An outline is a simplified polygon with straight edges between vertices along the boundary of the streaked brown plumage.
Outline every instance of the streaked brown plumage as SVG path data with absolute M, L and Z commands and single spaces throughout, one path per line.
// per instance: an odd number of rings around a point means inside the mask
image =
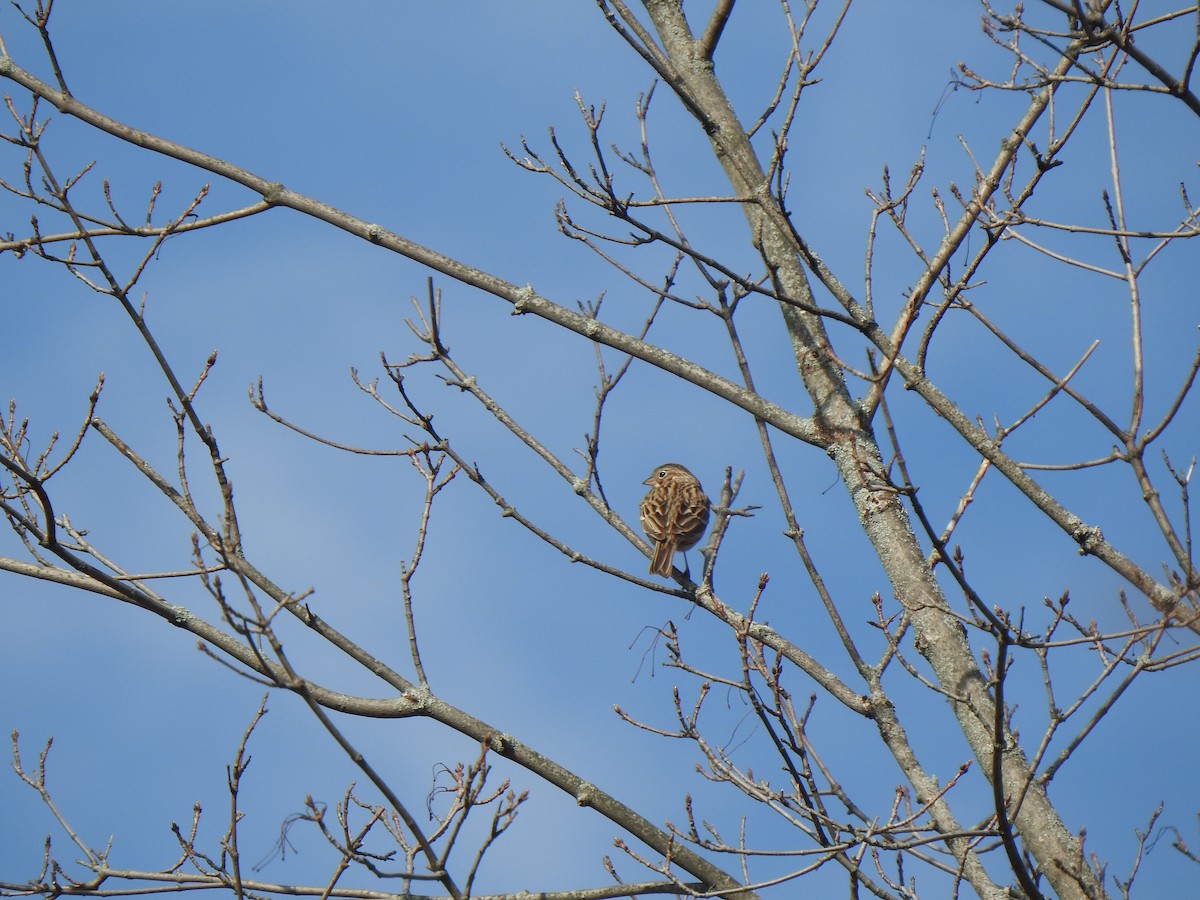
M 643 530 L 654 545 L 654 553 L 649 572 L 670 578 L 675 552 L 684 552 L 696 545 L 703 536 L 709 521 L 710 503 L 698 480 L 687 468 L 675 463 L 666 463 L 657 467 L 644 484 L 652 486 L 640 504 L 640 519 Z

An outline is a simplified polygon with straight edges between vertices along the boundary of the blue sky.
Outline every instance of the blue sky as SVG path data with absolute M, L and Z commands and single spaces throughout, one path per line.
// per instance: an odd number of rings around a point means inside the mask
M 608 321 L 636 329 L 649 301 L 581 245 L 558 236 L 552 214 L 561 186 L 515 168 L 500 148 L 549 150 L 548 125 L 578 160 L 589 152 L 574 97 L 606 107 L 604 140 L 636 149 L 635 105 L 652 77 L 590 3 L 378 4 L 351 10 L 318 3 L 174 4 L 116 1 L 58 8 L 55 47 L 75 96 L 113 117 L 223 158 L 570 306 L 604 294 Z M 353 387 L 348 371 L 378 377 L 380 351 L 397 361 L 420 349 L 405 324 L 429 272 L 285 209 L 261 217 L 168 241 L 142 281 L 151 325 L 186 381 L 216 348 L 221 354 L 200 401 L 229 460 L 249 556 L 291 591 L 314 587 L 313 608 L 377 654 L 403 666 L 407 652 L 399 596 L 399 561 L 411 551 L 421 489 L 403 459 L 347 457 L 286 432 L 251 409 L 245 391 L 262 376 L 271 408 L 346 444 L 399 448 L 410 431 Z M 629 801 L 652 821 L 679 820 L 685 791 L 732 835 L 743 813 L 758 845 L 795 846 L 789 831 L 694 775 L 695 750 L 621 725 L 611 707 L 669 728 L 671 687 L 697 688 L 650 647 L 650 629 L 675 620 L 693 658 L 730 675 L 738 664 L 730 636 L 684 604 L 573 565 L 507 520 L 463 478 L 440 498 L 416 591 L 423 652 L 434 690 Z M 0 727 L 20 730 L 27 761 L 51 734 L 50 783 L 62 811 L 93 846 L 115 835 L 113 865 L 163 867 L 178 853 L 168 827 L 202 801 L 210 847 L 223 829 L 225 766 L 263 691 L 197 653 L 191 636 L 110 600 L 5 576 L 0 579 Z M 945 92 L 960 58 L 1001 78 L 1005 58 L 980 37 L 976 5 L 933 1 L 914 9 L 857 7 L 802 105 L 791 148 L 794 219 L 829 265 L 860 292 L 870 200 L 884 164 L 899 185 L 925 146 L 927 177 L 913 202 L 912 228 L 925 241 L 940 233 L 928 188 L 971 184 L 969 148 L 986 161 L 1021 107 L 1022 97 Z M 763 615 L 838 672 L 850 669 L 787 541 L 750 421 L 710 396 L 637 364 L 605 413 L 605 488 L 631 522 L 650 467 L 668 458 L 687 463 L 715 494 L 724 466 L 748 470 L 741 501 L 765 507 L 733 527 L 716 579 L 725 601 L 744 609 L 763 570 L 772 573 Z M 174 435 L 160 375 L 120 311 L 43 261 L 0 256 L 6 333 L 0 399 L 15 398 L 36 443 L 76 428 L 99 371 L 107 380 L 98 414 L 162 469 L 173 472 Z M 1174 765 L 1146 765 L 1150 731 L 1156 759 L 1182 759 L 1200 735 L 1188 705 L 1198 686 L 1194 665 L 1139 680 L 1051 789 L 1070 828 L 1088 827 L 1088 847 L 1124 877 L 1133 861 L 1134 835 L 1157 805 L 1195 847 L 1196 782 Z M 591 346 L 441 277 L 447 342 L 461 364 L 556 453 L 572 463 L 591 422 L 596 359 Z M 1059 373 L 1101 340 L 1079 382 L 1122 421 L 1129 413 L 1129 305 L 1119 283 L 1059 266 L 1011 244 L 971 296 Z M 1042 599 L 1070 590 L 1077 616 L 1120 628 L 1119 579 L 1087 558 L 992 474 L 956 536 L 984 597 L 1040 620 Z M 520 509 L 590 556 L 641 573 L 645 562 L 465 396 L 416 371 L 412 393 Z M 59 505 L 113 557 L 140 571 L 186 566 L 189 528 L 93 433 L 76 463 L 55 480 Z M 282 822 L 309 794 L 333 805 L 357 775 L 295 698 L 276 694 L 253 743 L 243 847 L 248 858 L 268 858 Z M 487 890 L 539 890 L 601 883 L 614 829 L 522 771 L 503 771 L 534 800 L 485 868 Z M 780 441 L 777 448 L 813 554 L 866 648 L 881 653 L 870 596 L 891 596 L 828 459 L 814 448 Z M 154 182 L 162 180 L 161 217 L 213 181 L 207 213 L 253 201 L 245 191 L 53 117 L 45 141 L 63 173 L 98 160 L 79 192 L 96 203 L 104 176 L 124 214 L 137 219 Z M 1197 124 L 1165 99 L 1119 96 L 1115 104 L 1130 213 L 1139 228 L 1168 228 L 1180 214 L 1176 184 L 1193 179 Z M 1047 390 L 964 318 L 946 322 L 930 357 L 930 370 L 969 414 L 1011 422 Z M 1143 285 L 1153 422 L 1196 352 L 1195 249 L 1181 243 L 1150 267 Z M 1038 477 L 1153 574 L 1166 556 L 1128 474 L 1104 470 Z M 770 4 L 739 4 L 716 61 L 734 103 L 751 120 L 770 97 L 787 44 Z M 471 743 L 419 722 L 343 723 L 418 810 L 437 762 L 474 758 Z M 896 390 L 891 398 L 927 509 L 941 526 L 977 463 L 914 397 Z M 672 194 L 717 194 L 725 185 L 703 137 L 661 85 L 650 114 L 651 150 Z M 1094 113 L 1035 207 L 1048 217 L 1101 225 L 1109 165 L 1102 117 Z M 812 718 L 816 744 L 881 812 L 901 774 L 884 763 L 848 764 L 876 734 L 821 699 Z M 1010 441 L 1017 457 L 1050 463 L 1105 455 L 1112 440 L 1060 397 Z M 30 789 L 0 776 L 0 880 L 33 877 L 52 821 Z M 742 320 L 760 390 L 802 415 L 810 412 L 775 311 L 763 305 Z M 911 738 L 931 769 L 947 780 L 969 754 L 942 703 L 896 680 Z M 732 378 L 737 372 L 717 324 L 669 309 L 650 338 Z M 688 211 L 691 238 L 736 268 L 757 271 L 740 212 L 725 206 Z M 880 228 L 874 290 L 881 309 L 896 308 L 919 268 L 896 235 Z M 294 849 L 260 873 L 269 880 L 320 880 L 329 871 L 317 837 L 294 830 Z M 1145 896 L 1167 896 L 1196 877 L 1162 836 L 1138 879 Z M 381 691 L 300 634 L 290 635 L 313 675 L 347 691 Z M 1014 678 L 1024 688 L 1017 724 L 1037 735 L 1046 715 L 1035 658 L 1021 657 Z M 47 77 L 36 35 L 7 9 L 0 30 L 17 64 Z M 1194 398 L 1162 443 L 1174 463 L 1186 466 L 1200 442 Z M 758 742 L 735 698 L 713 698 L 713 737 Z M 1056 670 L 1069 697 L 1092 678 L 1095 662 L 1081 647 Z M 1074 237 L 1070 251 L 1099 265 L 1115 265 L 1110 242 Z M 26 232 L 30 210 L 0 196 L 5 231 Z M 212 615 L 198 588 L 179 585 L 178 602 Z M 663 258 L 634 258 L 638 272 L 657 279 Z M 128 266 L 142 249 L 113 243 L 113 260 Z M 853 365 L 862 364 L 861 346 L 834 329 Z M 0 175 L 19 178 L 20 156 L 6 150 Z M 797 672 L 789 680 L 797 699 L 814 690 Z M 594 226 L 602 220 L 575 202 L 570 210 Z M 988 812 L 964 799 L 964 822 Z M 58 832 L 55 851 L 75 858 Z

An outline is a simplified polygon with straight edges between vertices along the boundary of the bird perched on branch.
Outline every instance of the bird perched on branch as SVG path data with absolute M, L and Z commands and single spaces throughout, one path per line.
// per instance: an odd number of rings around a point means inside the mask
M 696 545 L 703 536 L 708 525 L 710 512 L 710 503 L 697 478 L 685 467 L 676 463 L 666 463 L 657 467 L 645 482 L 651 488 L 640 504 L 640 520 L 643 530 L 654 545 L 654 553 L 649 570 L 653 574 L 670 578 L 675 552 L 684 552 Z

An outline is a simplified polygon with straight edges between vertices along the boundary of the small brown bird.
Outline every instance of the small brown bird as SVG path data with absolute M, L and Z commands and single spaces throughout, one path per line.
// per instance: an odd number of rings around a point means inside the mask
M 684 552 L 696 545 L 703 536 L 708 525 L 710 512 L 710 502 L 696 477 L 684 466 L 674 463 L 666 463 L 657 467 L 644 484 L 652 486 L 640 504 L 640 520 L 643 530 L 655 546 L 649 572 L 671 578 L 673 559 L 676 552 Z

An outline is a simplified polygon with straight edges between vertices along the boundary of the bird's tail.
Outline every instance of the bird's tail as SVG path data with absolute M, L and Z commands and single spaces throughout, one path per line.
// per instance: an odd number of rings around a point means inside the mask
M 672 565 L 675 549 L 674 543 L 666 539 L 656 543 L 655 550 L 649 569 L 650 573 L 670 578 L 672 573 Z

